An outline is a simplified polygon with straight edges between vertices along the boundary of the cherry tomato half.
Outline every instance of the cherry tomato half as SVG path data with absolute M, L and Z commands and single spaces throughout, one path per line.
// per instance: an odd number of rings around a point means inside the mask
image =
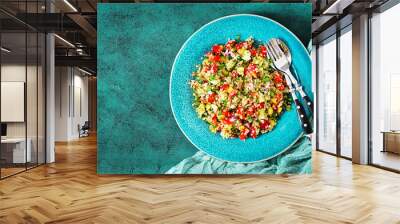
M 250 137 L 254 138 L 258 137 L 257 136 L 256 128 L 252 126 L 251 128 L 250 126 Z
M 267 53 L 267 50 L 265 46 L 263 45 L 259 47 L 260 51 L 260 54 L 262 57 L 266 57 Z
M 221 53 L 223 49 L 223 46 L 221 45 L 215 45 L 212 47 L 212 51 L 214 54 L 218 54 L 217 55 Z
M 275 83 L 282 83 L 283 82 L 283 78 L 282 77 L 279 73 L 275 73 L 275 75 L 273 79 Z
M 260 128 L 263 130 L 267 129 L 270 124 L 269 120 L 266 120 L 264 119 L 260 121 Z
M 209 103 L 213 103 L 215 101 L 216 95 L 215 93 L 211 93 L 208 97 L 207 100 Z

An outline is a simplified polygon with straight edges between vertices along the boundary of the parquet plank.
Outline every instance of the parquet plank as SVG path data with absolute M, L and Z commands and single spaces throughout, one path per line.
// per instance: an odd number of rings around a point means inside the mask
M 43 166 L 4 180 L 0 182 L 0 223 L 166 223 L 375 223 L 400 223 L 400 175 L 368 166 L 355 165 L 348 161 L 318 152 L 314 152 L 313 175 L 273 176 L 239 175 L 227 176 L 164 176 L 96 175 L 96 137 L 90 137 L 73 142 L 56 144 L 56 163 Z

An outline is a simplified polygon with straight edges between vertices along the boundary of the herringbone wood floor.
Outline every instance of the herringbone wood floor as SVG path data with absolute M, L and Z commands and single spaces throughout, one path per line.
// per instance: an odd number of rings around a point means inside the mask
M 175 223 L 374 223 L 400 223 L 400 175 L 375 168 L 366 166 L 353 165 L 348 161 L 318 152 L 314 154 L 314 174 L 298 176 L 187 176 L 183 177 L 159 176 L 96 176 L 96 139 L 92 137 L 79 141 L 56 145 L 57 163 L 40 167 L 7 179 L 0 181 L 0 223 Z

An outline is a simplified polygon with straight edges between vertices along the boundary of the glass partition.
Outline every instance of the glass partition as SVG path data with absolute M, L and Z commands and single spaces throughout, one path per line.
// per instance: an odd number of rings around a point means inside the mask
M 1 179 L 37 166 L 37 165 L 45 163 L 45 62 L 46 58 L 45 45 L 46 43 L 45 34 L 10 16 L 0 12 L 0 44 L 1 48 L 0 67 L 0 90 L 1 102 L 0 109 L 1 133 L 0 156 L 0 177 Z M 44 1 L 18 1 L 18 13 L 39 13 L 43 12 Z M 6 25 L 13 21 L 13 26 Z M 1 2 L 0 7 L 7 3 Z
M 27 150 L 26 137 L 27 130 L 26 121 L 26 82 L 27 68 L 26 63 L 27 59 L 26 36 L 26 32 L 3 33 L 1 35 L 1 44 L 2 48 L 8 51 L 2 50 L 1 63 L 1 123 L 2 127 L 1 152 L 2 169 L 0 174 L 4 177 L 26 170 L 26 162 L 30 162 L 31 155 L 31 151 Z
M 45 34 L 41 33 L 38 33 L 38 63 L 37 67 L 38 71 L 37 80 L 37 100 L 38 104 L 37 107 L 37 127 L 38 131 L 37 136 L 37 146 L 38 148 L 37 153 L 38 153 L 37 157 L 37 161 L 39 165 L 45 163 L 46 156 L 45 147 L 46 147 L 45 142 L 45 106 L 46 106 L 45 102 L 46 96 L 45 97 L 46 92 L 45 90 L 46 86 L 45 82 L 46 82 L 45 74 L 46 56 L 45 47 L 46 43 Z
M 30 151 L 30 159 L 27 164 L 28 169 L 29 168 L 37 165 L 37 161 L 38 153 L 37 154 L 38 146 L 37 136 L 38 128 L 38 112 L 38 99 L 37 101 L 38 95 L 37 81 L 38 79 L 38 47 L 37 49 L 38 41 L 38 36 L 36 32 L 28 32 L 27 35 L 27 72 L 26 89 L 27 95 L 26 102 L 27 124 L 27 150 Z

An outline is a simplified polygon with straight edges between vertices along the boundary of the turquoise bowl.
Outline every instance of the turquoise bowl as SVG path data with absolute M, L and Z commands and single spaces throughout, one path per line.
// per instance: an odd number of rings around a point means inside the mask
M 310 96 L 312 96 L 311 85 L 311 62 L 309 54 L 298 38 L 290 31 L 280 24 L 268 18 L 256 15 L 246 14 L 239 14 L 220 18 L 210 22 L 202 27 L 194 33 L 189 38 L 183 45 L 176 57 L 172 68 L 170 80 L 170 102 L 173 114 L 178 125 L 182 132 L 192 144 L 200 150 L 216 158 L 227 161 L 249 163 L 269 159 L 285 151 L 301 137 L 303 133 L 294 104 L 290 111 L 286 111 L 279 119 L 277 125 L 271 132 L 261 135 L 254 139 L 251 138 L 244 141 L 237 139 L 223 139 L 219 134 L 215 134 L 209 131 L 208 126 L 206 122 L 198 118 L 192 104 L 193 98 L 191 89 L 189 83 L 196 65 L 201 63 L 201 57 L 216 43 L 223 44 L 229 39 L 235 39 L 239 34 L 242 40 L 251 36 L 256 40 L 265 43 L 271 38 L 280 38 L 287 44 L 291 51 L 293 63 L 305 91 Z

